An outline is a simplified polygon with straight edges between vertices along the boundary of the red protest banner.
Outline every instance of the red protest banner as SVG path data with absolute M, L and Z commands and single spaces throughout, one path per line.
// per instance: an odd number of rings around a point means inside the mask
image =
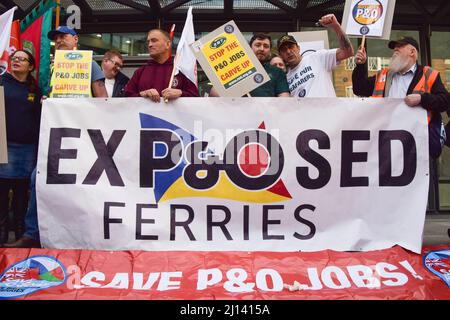
M 0 249 L 0 298 L 13 299 L 183 299 L 236 299 L 240 300 L 309 299 L 420 299 L 450 299 L 450 287 L 444 280 L 450 276 L 450 246 L 426 247 L 420 255 L 409 252 L 399 247 L 384 250 L 367 252 L 337 252 L 328 250 L 317 252 L 175 252 L 111 251 L 22 249 Z

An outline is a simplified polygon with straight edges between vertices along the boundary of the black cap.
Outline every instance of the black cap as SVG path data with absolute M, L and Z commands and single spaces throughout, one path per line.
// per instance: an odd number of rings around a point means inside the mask
M 414 38 L 410 37 L 403 37 L 395 41 L 391 41 L 388 43 L 388 47 L 391 49 L 393 49 L 398 45 L 402 46 L 405 45 L 409 44 L 416 48 L 416 49 L 419 53 L 419 46 L 417 42 Z
M 285 35 L 280 38 L 279 38 L 277 42 L 277 45 L 278 51 L 282 45 L 286 43 L 291 43 L 295 44 L 299 45 L 298 44 L 294 37 L 290 35 Z

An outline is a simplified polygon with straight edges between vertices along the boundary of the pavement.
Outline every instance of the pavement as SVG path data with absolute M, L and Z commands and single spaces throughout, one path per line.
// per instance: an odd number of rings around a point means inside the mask
M 448 234 L 448 230 L 450 227 L 450 214 L 428 214 L 426 218 L 424 230 L 423 241 L 423 245 L 433 245 L 450 244 L 450 238 Z

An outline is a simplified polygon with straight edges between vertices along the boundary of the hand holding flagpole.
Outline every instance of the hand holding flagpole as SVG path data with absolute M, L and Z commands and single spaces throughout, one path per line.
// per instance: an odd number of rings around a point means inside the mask
M 174 65 L 169 82 L 168 86 L 167 90 L 168 89 L 172 88 L 173 82 L 175 75 L 176 71 L 176 67 L 178 63 L 180 55 L 178 52 L 177 53 L 174 59 Z M 169 99 L 167 98 L 165 98 L 164 101 L 166 103 L 168 103 Z

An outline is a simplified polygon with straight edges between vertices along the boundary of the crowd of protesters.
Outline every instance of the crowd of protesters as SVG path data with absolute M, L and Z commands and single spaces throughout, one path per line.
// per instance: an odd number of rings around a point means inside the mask
M 12 248 L 40 247 L 36 200 L 36 160 L 41 109 L 43 97 L 31 74 L 35 67 L 35 60 L 28 51 L 18 50 L 11 57 L 11 72 L 0 75 L 0 85 L 4 87 L 7 131 L 8 164 L 0 164 L 0 246 Z M 447 112 L 450 116 L 450 97 L 441 80 L 439 73 L 428 67 L 418 65 L 419 46 L 413 38 L 405 37 L 388 43 L 393 52 L 389 67 L 382 70 L 375 76 L 368 78 L 367 57 L 364 47 L 358 48 L 355 59 L 357 65 L 352 74 L 354 93 L 359 96 L 403 98 L 408 106 L 425 108 L 429 114 L 429 145 L 431 158 L 439 157 L 445 144 L 450 147 L 450 127 L 443 124 L 441 113 Z M 278 55 L 272 56 L 272 40 L 269 35 L 260 33 L 253 36 L 250 41 L 250 46 L 271 80 L 249 93 L 253 97 L 336 97 L 330 73 L 339 63 L 356 53 L 333 13 L 320 18 L 321 24 L 334 30 L 339 40 L 339 48 L 317 51 L 303 57 L 300 53 L 300 46 L 292 35 L 283 35 L 277 42 Z M 149 30 L 147 39 L 150 58 L 146 65 L 137 69 L 131 79 L 121 72 L 125 62 L 120 52 L 113 50 L 106 52 L 101 63 L 101 70 L 96 61 L 92 63 L 91 89 L 93 97 L 144 97 L 156 102 L 172 100 L 181 97 L 198 97 L 199 93 L 196 85 L 180 72 L 168 87 L 175 59 L 171 55 L 171 41 L 168 33 L 159 29 Z M 48 33 L 49 39 L 55 42 L 55 50 L 76 50 L 79 37 L 73 29 L 63 26 Z M 12 211 L 15 241 L 8 243 L 10 225 L 8 221 L 10 211 Z M 218 96 L 217 91 L 212 88 L 209 96 Z

